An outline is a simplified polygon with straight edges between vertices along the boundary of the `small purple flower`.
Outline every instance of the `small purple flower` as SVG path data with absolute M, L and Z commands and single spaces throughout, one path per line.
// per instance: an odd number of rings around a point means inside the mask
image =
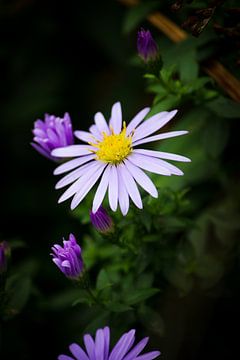
M 34 122 L 34 127 L 33 131 L 35 143 L 30 144 L 41 154 L 51 160 L 57 161 L 60 159 L 51 155 L 51 151 L 57 148 L 74 144 L 72 125 L 70 117 L 68 113 L 65 113 L 63 118 L 57 117 L 53 115 L 45 114 L 45 118 L 44 121 L 39 119 Z
M 106 234 L 113 231 L 113 223 L 111 218 L 106 211 L 101 205 L 98 210 L 94 213 L 91 210 L 90 213 L 90 218 L 93 225 L 96 229 L 98 231 L 101 233 L 105 233 Z
M 138 53 L 141 58 L 147 63 L 151 61 L 155 61 L 158 57 L 158 48 L 157 44 L 152 37 L 151 32 L 148 30 L 141 29 L 138 33 L 137 42 Z
M 9 254 L 10 250 L 8 245 L 6 241 L 4 241 L 0 243 L 0 274 L 6 271 L 7 269 L 7 258 Z
M 109 327 L 105 327 L 105 328 L 97 330 L 94 342 L 93 338 L 88 334 L 84 335 L 84 343 L 86 350 L 86 352 L 76 343 L 71 344 L 69 347 L 72 356 L 62 355 L 58 356 L 58 360 L 94 360 L 92 359 L 101 360 L 152 360 L 160 355 L 160 351 L 154 351 L 139 355 L 146 345 L 149 339 L 148 337 L 141 340 L 137 345 L 133 346 L 135 339 L 135 330 L 131 330 L 127 333 L 123 334 L 110 353 L 109 347 L 110 343 L 110 331 Z
M 57 244 L 55 244 L 52 248 L 53 253 L 51 254 L 53 257 L 53 261 L 63 273 L 64 273 L 66 277 L 73 279 L 78 279 L 82 273 L 83 267 L 83 263 L 80 246 L 77 243 L 75 238 L 73 234 L 69 234 L 69 240 L 63 240 L 63 247 Z

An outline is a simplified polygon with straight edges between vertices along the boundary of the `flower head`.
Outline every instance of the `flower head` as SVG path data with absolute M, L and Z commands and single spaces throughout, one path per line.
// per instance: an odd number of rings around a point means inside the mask
M 63 247 L 57 244 L 55 244 L 52 248 L 53 253 L 51 254 L 53 258 L 52 260 L 65 275 L 66 277 L 74 279 L 78 279 L 82 273 L 83 267 L 83 263 L 80 246 L 77 243 L 75 238 L 73 234 L 69 234 L 69 240 L 63 240 Z
M 139 356 L 141 352 L 145 347 L 149 339 L 147 337 L 141 340 L 137 345 L 133 346 L 135 339 L 135 330 L 131 330 L 121 336 L 121 337 L 113 348 L 111 352 L 109 348 L 110 344 L 110 331 L 109 327 L 105 327 L 105 328 L 97 330 L 94 342 L 93 338 L 88 334 L 84 335 L 84 343 L 86 350 L 85 352 L 78 344 L 71 344 L 69 347 L 72 356 L 62 355 L 58 356 L 58 360 L 94 360 L 92 359 L 101 360 L 150 360 L 154 359 L 160 355 L 160 351 L 155 351 L 149 352 Z
M 63 147 L 74 143 L 73 136 L 72 126 L 70 117 L 68 113 L 65 113 L 63 118 L 57 117 L 53 115 L 45 114 L 45 118 L 44 121 L 39 119 L 34 123 L 34 127 L 33 132 L 34 136 L 33 140 L 36 141 L 31 144 L 39 153 L 52 160 L 56 161 L 59 159 L 56 157 L 51 155 L 51 151 L 59 147 Z
M 113 230 L 113 223 L 111 218 L 106 211 L 101 205 L 98 210 L 94 214 L 91 210 L 90 213 L 90 218 L 93 225 L 99 232 L 107 234 Z
M 157 44 L 152 37 L 151 32 L 148 30 L 141 29 L 138 33 L 137 42 L 138 53 L 139 55 L 146 63 L 151 61 L 155 61 L 158 57 L 158 48 Z
M 0 274 L 6 271 L 7 269 L 7 258 L 10 252 L 10 249 L 6 241 L 4 241 L 0 243 Z
M 55 175 L 70 172 L 56 184 L 56 188 L 59 189 L 71 184 L 59 199 L 60 203 L 68 199 L 73 196 L 71 204 L 71 209 L 75 209 L 100 178 L 98 187 L 93 200 L 92 212 L 96 213 L 102 203 L 108 189 L 108 195 L 110 207 L 115 212 L 119 206 L 123 215 L 126 215 L 129 209 L 129 197 L 137 207 L 141 209 L 143 205 L 137 184 L 154 197 L 158 197 L 157 190 L 151 179 L 147 176 L 143 170 L 158 174 L 167 176 L 174 175 L 183 175 L 183 172 L 175 166 L 162 159 L 187 162 L 191 161 L 186 157 L 169 153 L 136 148 L 137 146 L 154 141 L 179 136 L 187 133 L 187 131 L 172 131 L 151 136 L 155 132 L 159 130 L 175 116 L 177 110 L 161 112 L 143 121 L 151 108 L 145 108 L 141 111 L 132 119 L 128 125 L 122 121 L 122 115 L 121 104 L 118 102 L 113 105 L 109 123 L 108 125 L 102 113 L 98 112 L 95 116 L 95 124 L 90 127 L 89 132 L 81 131 L 75 131 L 75 136 L 87 144 L 83 145 L 74 145 L 53 150 L 51 155 L 62 157 L 75 157 L 75 159 L 69 161 L 57 167 L 54 173 Z

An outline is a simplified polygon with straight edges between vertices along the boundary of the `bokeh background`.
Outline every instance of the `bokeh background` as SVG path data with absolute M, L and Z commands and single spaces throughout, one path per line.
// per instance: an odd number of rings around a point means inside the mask
M 52 174 L 55 165 L 42 157 L 31 148 L 33 122 L 38 118 L 43 118 L 45 112 L 61 116 L 68 110 L 72 119 L 74 128 L 86 130 L 91 123 L 95 112 L 100 111 L 109 115 L 111 106 L 117 100 L 122 101 L 124 116 L 127 120 L 139 110 L 152 102 L 152 95 L 146 92 L 146 81 L 143 77 L 143 69 L 135 64 L 137 28 L 124 34 L 123 27 L 127 9 L 117 1 L 70 1 L 61 3 L 57 1 L 12 0 L 0 2 L 0 22 L 1 36 L 0 51 L 1 73 L 1 97 L 0 102 L 1 124 L 1 223 L 0 234 L 1 240 L 8 240 L 12 247 L 11 267 L 14 271 L 31 275 L 31 285 L 26 281 L 19 285 L 16 309 L 1 321 L 0 358 L 4 360 L 17 359 L 55 359 L 59 353 L 64 351 L 69 343 L 79 339 L 88 320 L 87 310 L 80 312 L 78 307 L 63 307 L 60 300 L 48 303 L 54 295 L 72 287 L 53 265 L 49 253 L 52 245 L 72 231 L 80 240 L 85 228 L 70 213 L 68 204 L 57 205 L 58 193 L 54 190 L 55 180 Z M 203 293 L 193 290 L 185 296 L 181 295 L 171 287 L 159 305 L 163 315 L 164 329 L 153 334 L 152 345 L 163 350 L 163 359 L 197 359 L 204 358 L 233 359 L 238 352 L 240 310 L 239 259 L 236 255 L 240 248 L 232 246 L 223 277 L 213 290 Z M 215 173 L 213 177 L 194 183 L 192 196 L 198 199 L 198 210 L 220 201 L 225 196 L 216 179 L 220 176 L 226 188 L 233 190 L 231 197 L 235 199 L 234 209 L 239 207 L 239 137 L 238 114 L 226 119 L 230 124 L 230 135 L 221 162 L 221 167 L 230 171 Z M 207 45 L 237 77 L 239 73 L 237 62 L 236 42 L 217 38 L 214 44 Z M 232 211 L 237 217 L 228 216 L 227 204 L 222 220 L 227 224 L 234 222 L 230 231 L 235 243 L 239 242 L 239 209 Z M 188 11 L 178 14 L 171 12 L 169 0 L 159 3 L 159 8 L 180 24 Z M 163 49 L 169 47 L 169 43 L 157 30 L 150 27 Z M 199 133 L 197 138 L 199 153 L 202 149 L 201 138 L 206 135 Z M 219 17 L 223 19 L 224 15 L 219 10 Z M 140 25 L 150 26 L 143 20 Z M 208 147 L 212 145 L 209 138 Z M 209 164 L 201 163 L 203 167 Z

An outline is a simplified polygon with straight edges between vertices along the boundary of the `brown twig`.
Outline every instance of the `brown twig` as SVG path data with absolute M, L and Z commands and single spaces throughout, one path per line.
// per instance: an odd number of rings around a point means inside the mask
M 240 81 L 233 76 L 221 63 L 215 60 L 209 60 L 205 61 L 202 67 L 205 72 L 214 79 L 219 86 L 234 100 L 237 102 L 240 102 Z M 148 21 L 166 35 L 171 40 L 176 43 L 185 40 L 188 36 L 187 32 L 182 29 L 164 15 L 157 11 L 147 16 Z M 129 7 L 139 5 L 139 0 L 117 0 Z

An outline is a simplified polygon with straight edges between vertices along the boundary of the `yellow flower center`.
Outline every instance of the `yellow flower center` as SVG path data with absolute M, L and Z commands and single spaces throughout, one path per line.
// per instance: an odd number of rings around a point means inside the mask
M 113 133 L 115 132 L 111 128 L 111 134 L 109 135 L 103 132 L 103 140 L 94 144 L 92 143 L 90 144 L 98 149 L 95 152 L 98 160 L 109 163 L 114 164 L 119 164 L 131 153 L 132 149 L 132 135 L 126 136 L 126 125 L 124 121 L 123 126 L 123 130 L 118 134 Z

